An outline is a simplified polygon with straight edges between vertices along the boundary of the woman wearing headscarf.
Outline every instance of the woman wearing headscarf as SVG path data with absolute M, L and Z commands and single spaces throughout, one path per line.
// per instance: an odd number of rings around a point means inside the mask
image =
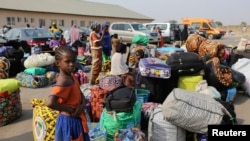
M 108 29 L 109 27 L 110 26 L 106 23 L 103 23 L 101 27 L 101 30 L 104 31 L 102 42 L 103 54 L 102 59 L 103 57 L 103 63 L 104 63 L 108 60 L 110 60 L 111 52 L 112 48 L 111 37 Z M 102 33 L 99 34 L 102 36 Z
M 97 77 L 98 78 L 100 71 L 101 73 L 102 65 L 102 43 L 104 32 L 104 30 L 102 30 L 102 32 L 101 37 L 99 33 L 100 31 L 100 24 L 99 24 L 96 22 L 91 25 L 92 32 L 90 34 L 90 44 L 91 48 L 92 62 L 91 76 L 91 80 L 90 82 L 93 86 L 96 82 Z

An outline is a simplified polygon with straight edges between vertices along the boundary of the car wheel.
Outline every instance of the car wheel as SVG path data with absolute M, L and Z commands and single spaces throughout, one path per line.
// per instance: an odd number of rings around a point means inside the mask
M 209 34 L 207 38 L 211 40 L 214 38 L 212 34 Z

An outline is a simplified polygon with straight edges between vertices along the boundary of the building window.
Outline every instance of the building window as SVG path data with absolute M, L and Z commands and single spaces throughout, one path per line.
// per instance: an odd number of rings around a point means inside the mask
M 15 17 L 7 17 L 7 24 L 10 25 L 15 25 Z
M 64 26 L 64 20 L 59 20 L 59 26 Z
M 57 20 L 56 19 L 52 19 L 51 22 L 51 26 L 54 22 L 57 26 Z
M 31 23 L 34 23 L 34 18 L 31 18 Z
M 89 27 L 95 22 L 93 21 L 89 21 Z
M 39 25 L 41 26 L 45 26 L 45 19 L 39 19 Z
M 81 27 L 85 27 L 85 21 L 80 21 L 80 25 Z
M 17 22 L 21 22 L 21 18 L 19 16 L 17 19 Z
M 77 21 L 76 20 L 72 20 L 71 23 L 71 25 L 77 25 Z
M 25 17 L 24 20 L 25 24 L 26 23 L 28 22 L 28 18 Z

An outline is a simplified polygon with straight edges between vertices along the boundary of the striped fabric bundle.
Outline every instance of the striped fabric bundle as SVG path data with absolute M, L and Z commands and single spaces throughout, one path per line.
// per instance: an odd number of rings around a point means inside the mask
M 215 124 L 220 124 L 222 121 L 224 115 L 229 115 L 229 117 L 232 117 L 225 107 L 222 105 L 217 101 L 211 97 L 206 95 L 191 91 L 175 88 L 168 96 L 165 100 L 163 104 L 163 113 L 164 119 L 173 124 L 179 127 L 181 127 L 191 132 L 206 134 L 208 130 L 208 125 Z

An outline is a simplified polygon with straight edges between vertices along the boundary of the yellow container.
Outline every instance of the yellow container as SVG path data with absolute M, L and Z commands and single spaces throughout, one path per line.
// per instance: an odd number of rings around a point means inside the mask
M 184 89 L 187 90 L 195 91 L 196 87 L 196 86 L 199 82 L 203 80 L 203 76 L 199 75 L 194 75 L 196 76 L 180 76 L 178 82 L 178 88 Z

